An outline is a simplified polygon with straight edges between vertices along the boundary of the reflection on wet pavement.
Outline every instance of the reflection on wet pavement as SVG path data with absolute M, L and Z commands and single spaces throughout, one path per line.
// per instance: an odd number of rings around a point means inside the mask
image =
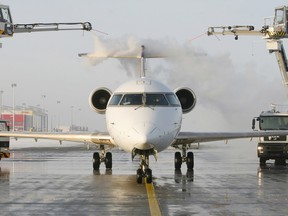
M 102 164 L 99 172 L 93 172 L 92 165 L 92 157 L 93 151 L 88 151 L 85 146 L 63 147 L 47 147 L 41 148 L 38 144 L 37 148 L 17 148 L 13 153 L 13 158 L 0 161 L 0 197 L 1 215 L 135 215 L 150 215 L 149 201 L 145 184 L 136 184 L 136 171 L 138 167 L 137 159 L 133 163 L 129 154 L 119 150 L 113 150 L 113 170 L 106 170 Z M 228 146 L 221 143 L 215 144 L 201 145 L 200 149 L 194 150 L 195 160 L 195 167 L 193 171 L 187 172 L 184 165 L 181 171 L 174 171 L 174 150 L 170 149 L 160 153 L 157 163 L 152 158 L 150 161 L 153 172 L 153 189 L 163 215 L 277 215 L 288 215 L 288 189 L 287 185 L 288 175 L 288 166 L 279 166 L 269 163 L 264 167 L 259 167 L 256 151 L 256 146 L 248 142 Z

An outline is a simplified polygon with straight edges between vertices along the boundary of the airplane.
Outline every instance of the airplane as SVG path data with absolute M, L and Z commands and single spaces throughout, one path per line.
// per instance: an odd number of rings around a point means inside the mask
M 209 132 L 184 132 L 180 131 L 182 122 L 182 115 L 191 112 L 196 104 L 196 95 L 189 87 L 182 87 L 172 90 L 162 82 L 147 77 L 145 73 L 145 59 L 150 57 L 145 55 L 144 46 L 142 46 L 140 55 L 135 57 L 141 60 L 141 66 L 139 78 L 128 81 L 121 85 L 113 92 L 104 87 L 98 88 L 90 93 L 89 100 L 89 104 L 95 112 L 106 115 L 106 120 L 107 132 L 92 133 L 88 132 L 71 132 L 67 133 L 51 132 L 28 132 L 0 131 L 0 137 L 21 138 L 46 139 L 58 140 L 61 144 L 64 141 L 71 141 L 88 143 L 92 143 L 100 146 L 100 152 L 93 152 L 93 170 L 99 171 L 101 163 L 105 163 L 106 169 L 112 169 L 112 154 L 109 150 L 114 147 L 118 147 L 131 154 L 132 160 L 138 155 L 140 159 L 139 168 L 137 169 L 136 180 L 140 185 L 145 179 L 148 184 L 152 184 L 152 171 L 149 167 L 149 156 L 152 155 L 157 159 L 158 154 L 171 146 L 181 150 L 182 152 L 175 152 L 174 160 L 175 170 L 180 170 L 183 163 L 186 163 L 188 172 L 194 169 L 194 156 L 193 152 L 187 151 L 190 144 L 197 143 L 242 138 L 247 138 L 269 136 L 276 136 L 287 135 L 288 131 L 262 131 L 240 132 L 219 132 L 215 133 Z M 86 54 L 78 54 L 82 57 Z

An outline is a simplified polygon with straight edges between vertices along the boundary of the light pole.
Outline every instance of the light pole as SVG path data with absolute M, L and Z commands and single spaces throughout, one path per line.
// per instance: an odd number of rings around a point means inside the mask
M 0 90 L 0 119 L 2 119 L 2 96 L 4 92 L 3 90 Z
M 83 130 L 82 125 L 83 127 L 81 120 L 81 113 L 80 113 L 82 109 L 80 108 L 78 108 L 79 113 L 78 117 L 79 116 L 78 120 L 77 120 L 79 125 L 78 125 L 80 130 L 84 131 Z
M 25 113 L 26 109 L 25 111 L 26 105 L 26 103 L 22 103 L 22 107 L 23 105 L 22 110 L 22 116 L 23 120 L 22 124 L 23 122 L 22 128 L 23 126 L 23 130 L 21 131 L 25 131 L 25 115 L 26 117 Z
M 43 117 L 41 119 L 44 121 L 42 122 L 41 120 L 41 123 L 43 127 L 43 128 L 41 127 L 42 132 L 44 130 L 45 132 L 48 131 L 48 120 L 46 118 L 45 102 L 46 95 L 41 95 L 41 96 L 43 99 Z
M 12 83 L 11 85 L 13 93 L 13 122 L 12 123 L 13 131 L 15 131 L 15 92 L 14 88 L 18 86 L 17 85 L 16 83 Z
M 57 102 L 58 106 L 57 109 L 58 107 L 58 113 L 57 118 L 58 116 L 57 121 L 57 128 L 59 131 L 60 125 L 60 108 L 59 108 L 61 101 L 58 100 Z
M 73 110 L 74 106 L 71 106 L 71 131 L 73 131 Z

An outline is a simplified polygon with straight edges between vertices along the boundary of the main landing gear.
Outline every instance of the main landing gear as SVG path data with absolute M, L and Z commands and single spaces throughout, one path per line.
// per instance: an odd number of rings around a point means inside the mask
M 180 170 L 182 165 L 182 163 L 186 162 L 187 168 L 187 170 L 193 170 L 194 168 L 194 156 L 193 152 L 188 152 L 186 156 L 187 149 L 187 145 L 182 145 L 182 157 L 180 152 L 175 152 L 174 162 L 175 168 L 175 170 Z
M 94 152 L 93 155 L 93 168 L 95 171 L 99 171 L 99 169 L 101 162 L 104 162 L 106 167 L 106 169 L 110 169 L 111 171 L 112 167 L 112 154 L 111 152 L 107 152 L 105 155 L 105 149 L 103 145 L 100 145 L 101 152 L 99 155 L 99 152 Z

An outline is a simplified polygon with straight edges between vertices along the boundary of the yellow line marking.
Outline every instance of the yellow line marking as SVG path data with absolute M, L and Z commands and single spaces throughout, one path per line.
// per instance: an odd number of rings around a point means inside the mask
M 152 183 L 148 184 L 146 182 L 146 187 L 148 199 L 149 204 L 150 212 L 152 216 L 157 215 L 162 215 L 157 198 L 155 193 L 154 188 Z

